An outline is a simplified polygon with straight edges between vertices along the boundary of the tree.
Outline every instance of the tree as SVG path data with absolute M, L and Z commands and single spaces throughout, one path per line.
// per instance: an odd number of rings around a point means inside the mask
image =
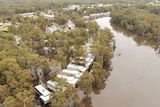
M 56 77 L 55 80 L 57 83 L 55 87 L 57 91 L 61 91 L 64 92 L 66 87 L 67 87 L 67 84 L 66 79 Z
M 41 56 L 37 54 L 30 54 L 29 52 L 28 57 L 28 61 L 27 59 L 28 63 L 29 69 L 32 74 L 35 78 L 36 79 L 38 79 L 38 70 L 40 69 L 44 70 L 43 69 L 48 67 L 48 64 L 46 58 L 43 56 Z
M 60 107 L 65 106 L 69 104 L 69 100 L 68 99 L 67 94 L 61 91 L 57 91 L 53 93 L 52 92 L 50 96 L 51 100 L 50 99 L 51 103 L 51 106 L 54 107 Z
M 61 13 L 60 13 L 56 15 L 55 18 L 55 22 L 60 25 L 62 25 L 66 24 L 68 20 L 67 16 Z
M 75 19 L 73 21 L 76 26 L 77 27 L 81 27 L 86 28 L 86 23 L 84 19 L 82 17 L 79 16 L 75 17 Z
M 59 51 L 58 54 L 55 55 L 55 59 L 61 63 L 62 68 L 65 68 L 67 64 L 66 61 L 67 61 L 66 58 L 67 58 L 65 53 L 63 51 Z
M 99 25 L 94 21 L 88 21 L 87 26 L 87 27 L 89 30 L 89 32 L 90 34 L 97 33 L 99 29 Z
M 19 99 L 14 98 L 16 97 L 10 96 L 6 98 L 3 104 L 7 106 L 8 107 L 20 107 L 21 105 L 18 100 Z
M 92 90 L 92 85 L 94 81 L 94 78 L 92 74 L 87 72 L 86 72 L 81 76 L 81 80 L 78 84 L 80 88 L 84 93 L 86 96 L 87 98 L 90 93 L 91 95 Z
M 23 107 L 33 106 L 31 105 L 33 105 L 34 97 L 33 93 L 29 92 L 31 91 L 25 90 L 23 92 L 19 92 L 16 96 L 19 101 L 23 103 Z
M 91 97 L 85 97 L 81 100 L 80 104 L 81 105 L 77 107 L 93 107 Z
M 77 93 L 78 92 L 78 88 L 73 87 L 71 84 L 68 84 L 66 90 L 67 95 L 69 98 L 70 100 L 72 98 L 73 101 L 78 102 L 79 97 Z
M 32 97 L 32 99 L 29 99 L 30 103 L 28 101 L 25 101 L 25 104 L 34 105 L 30 102 L 33 102 L 34 100 L 34 94 L 33 87 L 31 83 L 32 79 L 31 75 L 28 71 L 24 70 L 21 70 L 21 69 L 17 62 L 16 63 L 16 59 L 11 57 L 8 57 L 6 58 L 1 61 L 0 62 L 0 67 L 1 78 L 4 77 L 5 84 L 4 82 L 1 86 L 0 84 L 0 88 L 1 96 L 0 94 L 1 99 L 5 100 L 4 101 L 4 105 L 6 105 L 10 104 L 16 107 L 21 106 L 21 103 L 23 106 L 23 102 L 20 102 L 17 96 L 17 95 L 19 92 L 23 92 L 25 90 L 26 90 L 25 92 L 28 92 Z M 6 100 L 11 99 L 14 103 L 15 104 L 11 104 L 12 102 Z M 30 96 L 25 96 L 27 97 L 29 97 Z M 22 95 L 24 96 L 26 95 Z
M 42 31 L 45 31 L 46 25 L 47 27 L 47 22 L 44 18 L 43 16 L 39 16 L 36 21 L 38 27 L 40 27 Z
M 108 72 L 107 71 L 103 69 L 101 64 L 97 62 L 94 62 L 93 65 L 93 70 L 92 74 L 93 74 L 95 80 L 93 84 L 93 88 L 94 90 L 98 90 L 98 91 L 102 89 L 103 87 L 104 89 L 105 81 L 104 82 L 105 78 L 109 77 L 108 76 Z
M 112 37 L 113 37 L 109 30 L 107 29 L 103 30 L 102 31 L 101 29 L 100 34 L 97 38 L 94 39 L 96 39 L 94 43 L 93 44 L 92 48 L 94 55 L 95 53 L 96 58 L 95 60 L 100 63 L 101 63 L 102 67 L 107 66 L 110 64 L 110 60 L 113 56 L 112 49 L 112 44 L 111 46 L 112 41 Z

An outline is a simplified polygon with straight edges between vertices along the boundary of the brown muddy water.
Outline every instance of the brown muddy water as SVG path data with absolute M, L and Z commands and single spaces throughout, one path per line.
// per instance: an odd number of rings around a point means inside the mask
M 110 19 L 112 18 L 108 17 L 103 17 L 105 18 L 96 19 L 96 20 L 101 27 L 101 28 L 105 28 L 106 27 L 110 29 L 114 36 L 116 41 L 116 49 L 114 52 L 114 58 L 112 59 L 112 63 L 113 69 L 110 76 L 106 82 L 106 87 L 102 90 L 100 94 L 92 94 L 91 97 L 93 107 L 160 107 L 160 55 L 156 53 L 156 51 L 149 46 L 143 45 L 144 41 L 145 40 L 141 37 L 137 37 L 136 34 L 129 32 L 123 31 L 119 28 L 111 26 Z

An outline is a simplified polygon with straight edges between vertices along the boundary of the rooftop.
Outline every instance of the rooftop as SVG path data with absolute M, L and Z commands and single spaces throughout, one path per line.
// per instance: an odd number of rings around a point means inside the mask
M 36 86 L 35 85 L 35 89 L 39 92 L 41 93 L 39 94 L 43 94 L 41 95 L 46 96 L 50 94 L 51 93 L 40 84 Z

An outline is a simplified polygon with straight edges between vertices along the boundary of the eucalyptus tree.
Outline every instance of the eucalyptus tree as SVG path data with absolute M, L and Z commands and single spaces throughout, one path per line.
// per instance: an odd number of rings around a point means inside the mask
M 86 97 L 90 96 L 88 95 L 91 94 L 93 90 L 92 87 L 92 85 L 95 80 L 92 74 L 90 73 L 86 72 L 81 76 L 81 80 L 78 84 L 80 88 L 84 93 L 86 96 Z

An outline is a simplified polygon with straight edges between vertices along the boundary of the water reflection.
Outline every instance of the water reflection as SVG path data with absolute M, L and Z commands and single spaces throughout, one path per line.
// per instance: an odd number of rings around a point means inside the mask
M 81 100 L 80 107 L 93 107 L 91 99 L 91 97 L 85 97 Z
M 136 42 L 138 46 L 142 45 L 146 45 L 146 40 L 144 36 L 138 35 L 131 31 L 127 30 L 124 28 L 113 23 L 111 23 L 111 25 L 113 29 L 114 30 L 118 32 L 118 33 L 122 33 L 123 36 L 124 34 L 124 36 L 133 38 Z

